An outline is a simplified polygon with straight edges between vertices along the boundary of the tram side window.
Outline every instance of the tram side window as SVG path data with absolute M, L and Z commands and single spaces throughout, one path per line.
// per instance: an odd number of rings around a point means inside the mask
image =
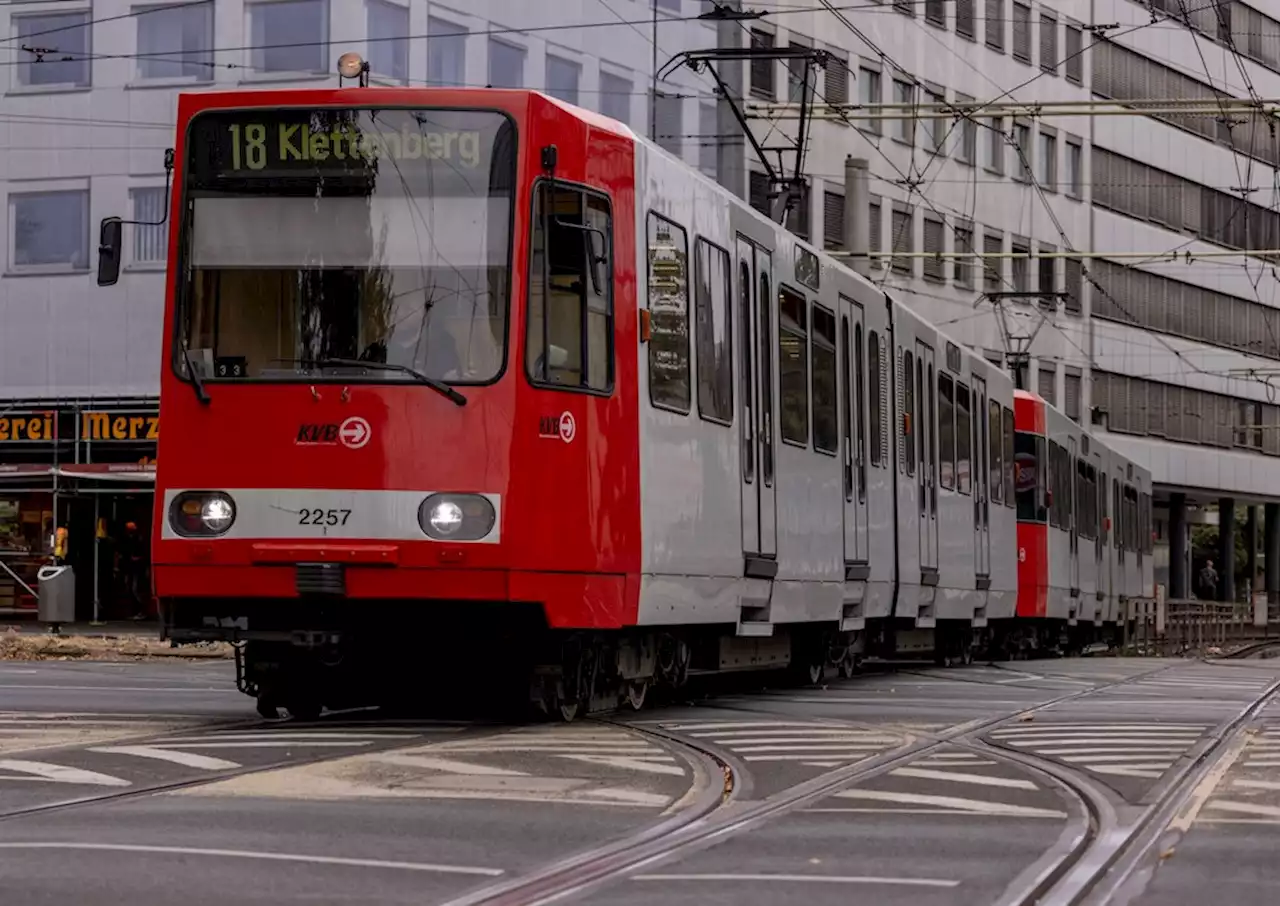
M 866 502 L 866 436 L 865 415 L 863 331 L 862 324 L 858 322 L 855 326 L 854 372 L 855 398 L 853 409 L 856 425 L 856 461 L 859 502 Z
M 687 415 L 691 407 L 688 264 L 687 232 L 681 226 L 655 213 L 648 215 L 648 308 L 650 316 L 649 363 L 649 395 L 653 406 Z
M 780 428 L 783 441 L 794 444 L 807 445 L 809 440 L 808 359 L 808 328 L 807 305 L 805 297 L 782 285 L 779 289 L 779 337 Z
M 880 347 L 878 332 L 870 331 L 868 335 L 869 389 L 869 424 L 870 458 L 873 466 L 882 466 L 882 422 L 883 412 Z
M 607 199 L 570 186 L 542 181 L 535 196 L 533 242 L 530 265 L 526 363 L 527 373 L 531 381 L 556 387 L 609 392 L 613 385 L 611 226 L 610 206 Z
M 1005 505 L 1012 508 L 1016 506 L 1016 485 L 1015 425 L 1013 411 L 1007 407 L 1002 407 L 1001 416 L 1002 428 Z
M 732 321 L 731 317 L 732 299 L 730 288 L 730 262 L 728 252 L 700 238 L 695 243 L 695 294 L 699 413 L 703 419 L 727 425 L 733 422 Z
M 1016 432 L 1014 437 L 1016 478 L 1015 479 L 1017 519 L 1022 522 L 1046 523 L 1048 514 L 1043 504 L 1046 483 L 1045 451 L 1046 446 L 1045 437 L 1024 432 Z
M 834 454 L 839 451 L 839 429 L 837 403 L 837 373 L 835 344 L 836 340 L 835 317 L 833 313 L 815 304 L 812 310 L 813 335 L 812 340 L 812 360 L 813 438 L 814 450 Z
M 971 486 L 973 478 L 972 469 L 972 438 L 970 390 L 965 384 L 957 382 L 955 386 L 956 416 L 955 436 L 957 449 L 956 458 L 956 482 L 959 493 L 967 495 L 971 493 Z
M 955 469 L 956 445 L 954 403 L 954 382 L 950 375 L 938 372 L 938 396 L 939 400 L 938 419 L 939 455 L 939 484 L 946 489 L 955 489 Z
M 1004 476 L 1002 459 L 1003 449 L 1001 418 L 1001 408 L 998 402 L 988 401 L 988 442 L 990 497 L 993 503 L 1000 504 L 1003 500 L 1003 490 Z
M 1113 531 L 1114 546 L 1123 551 L 1124 545 L 1123 527 L 1124 523 L 1124 513 L 1118 479 L 1113 479 L 1112 488 L 1112 498 L 1115 515 L 1115 527 Z

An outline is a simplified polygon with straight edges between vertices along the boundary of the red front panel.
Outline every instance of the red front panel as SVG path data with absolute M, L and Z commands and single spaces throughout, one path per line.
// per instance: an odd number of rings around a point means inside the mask
M 1046 617 L 1049 592 L 1049 570 L 1048 525 L 1020 522 L 1017 527 L 1018 551 L 1018 593 L 1016 614 L 1020 617 L 1041 618 Z
M 185 124 L 199 111 L 214 108 L 356 106 L 485 108 L 506 111 L 515 121 L 519 141 L 507 349 L 502 375 L 491 385 L 459 387 L 468 402 L 461 408 L 425 386 L 403 383 L 335 383 L 209 382 L 207 407 L 173 371 L 168 341 L 162 354 L 161 415 L 165 429 L 159 442 L 154 555 L 156 590 L 161 597 L 293 597 L 293 563 L 333 560 L 347 563 L 349 597 L 544 601 L 552 625 L 614 627 L 634 622 L 640 561 L 636 381 L 634 154 L 632 140 L 592 127 L 550 100 L 524 92 L 385 89 L 342 90 L 206 93 L 180 96 L 174 187 L 181 187 L 187 154 Z M 539 150 L 552 143 L 558 148 L 557 178 L 603 190 L 612 200 L 615 386 L 608 395 L 538 389 L 525 376 L 525 329 L 531 187 L 541 173 Z M 248 524 L 233 538 L 196 541 L 163 536 L 166 491 L 173 489 L 317 490 L 317 501 L 328 491 L 475 492 L 501 497 L 498 543 L 451 544 L 420 537 L 318 537 L 314 531 L 254 537 Z M 298 442 L 301 425 L 342 425 L 355 416 L 369 424 L 369 439 L 361 446 Z M 172 232 L 165 338 L 175 337 L 175 272 L 181 259 L 179 229 Z M 184 201 L 181 189 L 174 192 L 173 222 L 182 223 Z

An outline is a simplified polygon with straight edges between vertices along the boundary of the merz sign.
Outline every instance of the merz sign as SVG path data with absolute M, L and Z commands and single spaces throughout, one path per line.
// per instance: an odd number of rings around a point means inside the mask
M 157 414 L 118 413 L 85 411 L 80 414 L 80 439 L 86 441 L 158 441 L 158 430 L 159 418 Z

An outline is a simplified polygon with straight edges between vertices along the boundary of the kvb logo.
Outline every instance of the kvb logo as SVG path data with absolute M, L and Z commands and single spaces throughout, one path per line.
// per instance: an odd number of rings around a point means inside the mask
M 365 446 L 371 438 L 372 432 L 369 423 L 361 417 L 352 416 L 340 423 L 304 423 L 300 425 L 295 440 L 296 445 L 311 446 L 334 446 L 340 443 L 351 449 L 359 449 Z

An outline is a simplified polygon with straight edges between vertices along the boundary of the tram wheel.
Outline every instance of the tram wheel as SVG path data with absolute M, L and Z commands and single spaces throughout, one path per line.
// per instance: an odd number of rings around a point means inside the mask
M 641 711 L 644 705 L 650 685 L 647 680 L 634 680 L 626 684 L 625 700 L 628 707 L 635 711 Z
M 258 714 L 263 718 L 269 720 L 278 720 L 280 716 L 278 705 L 272 698 L 264 694 L 260 694 L 256 701 L 256 709 Z
M 286 703 L 286 709 L 294 720 L 311 721 L 318 719 L 322 710 L 322 704 L 318 699 L 308 698 L 298 698 Z

